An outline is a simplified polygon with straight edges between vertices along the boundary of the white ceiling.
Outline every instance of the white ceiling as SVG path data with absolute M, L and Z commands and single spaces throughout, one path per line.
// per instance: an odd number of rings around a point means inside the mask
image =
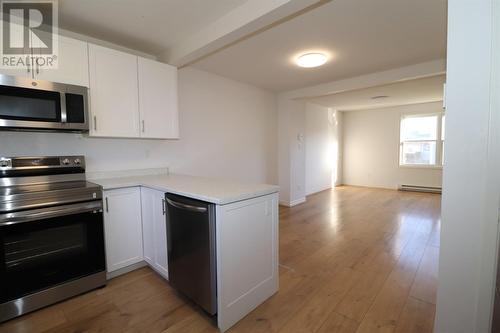
M 446 49 L 446 0 L 334 0 L 254 36 L 239 42 L 195 63 L 194 67 L 276 91 L 284 91 L 409 65 L 445 57 Z M 292 61 L 298 53 L 314 50 L 325 51 L 332 55 L 332 60 L 324 66 L 313 69 L 298 68 Z
M 248 0 L 59 0 L 59 27 L 141 51 L 152 54 L 158 54 L 180 41 L 199 31 L 211 23 Z
M 391 84 L 356 90 L 348 91 L 320 97 L 307 99 L 310 102 L 342 111 L 348 111 L 364 109 L 371 109 L 402 105 L 440 101 L 443 99 L 443 84 L 445 81 L 445 75 L 439 75 L 433 77 L 404 81 Z M 388 96 L 388 98 L 372 99 L 373 96 Z

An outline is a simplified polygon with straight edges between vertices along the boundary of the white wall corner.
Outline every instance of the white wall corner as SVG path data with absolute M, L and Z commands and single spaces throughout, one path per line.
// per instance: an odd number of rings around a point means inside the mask
M 300 198 L 293 201 L 281 201 L 280 199 L 279 203 L 280 205 L 288 207 L 293 207 L 306 202 L 306 197 L 302 197 L 304 198 Z
M 448 1 L 448 42 L 446 117 L 447 125 L 445 147 L 446 151 L 443 178 L 441 238 L 435 332 L 490 332 L 494 297 L 498 244 L 498 213 L 500 197 L 500 138 L 498 132 L 500 125 L 500 79 L 499 70 L 500 4 L 493 0 L 476 1 Z
M 291 100 L 278 94 L 279 133 L 279 183 L 281 190 L 279 199 L 283 202 L 293 202 L 305 197 L 305 121 L 305 112 L 306 102 Z

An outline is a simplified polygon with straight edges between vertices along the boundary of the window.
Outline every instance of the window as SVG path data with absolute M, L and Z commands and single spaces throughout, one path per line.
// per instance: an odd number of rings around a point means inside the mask
M 442 166 L 444 157 L 444 124 L 445 116 L 441 114 L 433 114 L 431 115 L 406 115 L 401 118 L 400 137 L 400 165 L 405 166 Z

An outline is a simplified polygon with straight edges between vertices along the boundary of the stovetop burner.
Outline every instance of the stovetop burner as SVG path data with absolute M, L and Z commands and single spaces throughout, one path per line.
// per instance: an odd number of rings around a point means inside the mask
M 0 213 L 73 203 L 85 201 L 98 200 L 102 197 L 100 186 L 85 180 L 85 158 L 81 156 L 58 156 L 56 157 L 0 157 Z

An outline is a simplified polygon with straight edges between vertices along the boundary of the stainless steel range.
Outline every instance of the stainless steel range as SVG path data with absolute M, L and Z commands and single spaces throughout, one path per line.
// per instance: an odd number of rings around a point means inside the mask
M 4 321 L 98 287 L 104 286 L 106 282 L 102 201 L 102 192 L 100 186 L 86 181 L 85 174 L 85 160 L 83 156 L 59 156 L 55 157 L 0 157 L 0 321 Z

